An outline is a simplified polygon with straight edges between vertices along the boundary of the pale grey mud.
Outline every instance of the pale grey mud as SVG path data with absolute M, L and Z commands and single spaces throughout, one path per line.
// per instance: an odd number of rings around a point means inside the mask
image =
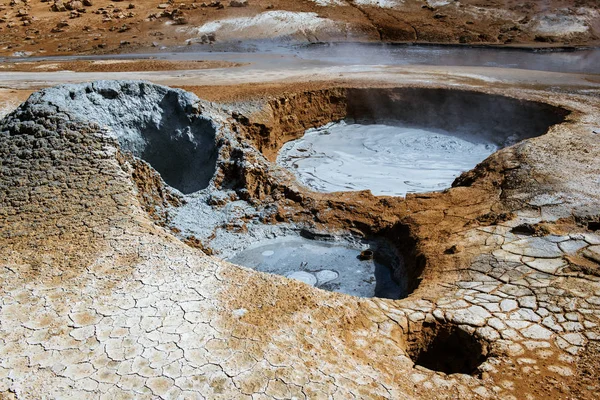
M 297 236 L 288 236 L 260 241 L 234 256 L 229 261 L 261 271 L 281 275 L 304 282 L 322 289 L 339 292 L 361 297 L 379 297 L 397 299 L 404 296 L 403 290 L 392 278 L 392 269 L 379 259 L 360 259 L 361 250 L 367 249 L 364 245 L 338 240 L 334 241 L 312 240 Z
M 278 163 L 293 171 L 301 183 L 317 191 L 324 192 L 369 190 L 376 195 L 402 196 L 414 192 L 426 192 L 440 190 L 450 187 L 455 178 L 463 172 L 471 169 L 498 149 L 498 145 L 487 139 L 471 135 L 451 133 L 443 130 L 414 128 L 404 125 L 390 125 L 376 124 L 366 125 L 340 122 L 317 129 L 308 130 L 302 138 L 288 143 L 281 150 L 278 157 Z

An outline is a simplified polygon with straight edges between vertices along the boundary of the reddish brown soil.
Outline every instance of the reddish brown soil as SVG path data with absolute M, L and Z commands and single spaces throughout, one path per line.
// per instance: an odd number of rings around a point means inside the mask
M 42 61 L 34 62 L 4 63 L 0 64 L 0 71 L 23 72 L 49 72 L 62 71 L 85 72 L 123 72 L 156 71 L 191 70 L 236 67 L 243 64 L 222 61 L 203 61 L 199 60 L 187 61 L 143 60 L 108 60 L 96 61 L 78 60 L 65 62 L 57 61 L 50 62 Z
M 535 32 L 528 22 L 538 14 L 559 12 L 561 17 L 575 15 L 582 6 L 597 11 L 600 6 L 596 0 L 552 0 L 541 2 L 463 0 L 455 6 L 432 7 L 419 0 L 407 0 L 401 5 L 388 9 L 357 5 L 350 1 L 343 7 L 319 7 L 312 1 L 280 0 L 250 0 L 248 7 L 231 7 L 228 0 L 222 2 L 223 7 L 202 6 L 201 2 L 173 4 L 157 0 L 147 1 L 133 0 L 129 2 L 93 0 L 93 6 L 83 7 L 78 11 L 51 12 L 51 2 L 6 0 L 0 4 L 0 57 L 31 52 L 40 55 L 96 53 L 120 53 L 165 46 L 182 46 L 191 34 L 180 31 L 181 26 L 200 26 L 209 21 L 233 17 L 252 16 L 268 10 L 285 10 L 297 12 L 314 12 L 322 17 L 351 24 L 359 41 L 482 44 L 553 46 L 599 44 L 600 23 L 589 23 L 589 31 L 570 34 Z M 160 3 L 166 3 L 167 9 L 158 9 Z

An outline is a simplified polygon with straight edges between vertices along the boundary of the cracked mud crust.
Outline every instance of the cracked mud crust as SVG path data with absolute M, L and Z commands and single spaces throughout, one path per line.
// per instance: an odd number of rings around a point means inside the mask
M 302 283 L 228 264 L 184 243 L 171 217 L 192 198 L 168 188 L 149 164 L 124 151 L 118 139 L 90 108 L 82 111 L 71 106 L 70 93 L 96 99 L 94 89 L 108 86 L 117 91 L 115 99 L 138 101 L 130 83 L 85 84 L 53 89 L 34 97 L 0 122 L 0 398 L 156 398 L 339 399 L 524 398 L 594 398 L 599 388 L 600 282 L 597 271 L 600 254 L 600 233 L 593 230 L 599 217 L 598 163 L 600 114 L 595 95 L 567 88 L 560 92 L 532 86 L 526 90 L 509 83 L 484 86 L 465 83 L 465 90 L 543 105 L 560 117 L 547 133 L 498 151 L 473 170 L 462 175 L 448 191 L 399 197 L 376 197 L 368 192 L 320 194 L 306 190 L 270 162 L 281 144 L 314 125 L 347 116 L 348 89 L 383 88 L 374 82 L 348 80 L 342 84 L 274 85 L 227 89 L 214 96 L 236 97 L 236 103 L 210 103 L 182 91 L 136 82 L 153 99 L 142 104 L 157 108 L 163 95 L 175 96 L 188 118 L 205 118 L 215 125 L 219 156 L 207 199 L 215 210 L 243 200 L 255 208 L 241 221 L 252 232 L 254 211 L 260 224 L 288 223 L 321 231 L 347 230 L 356 234 L 380 236 L 396 243 L 408 259 L 414 290 L 406 300 L 362 299 L 316 289 Z M 457 341 L 481 352 L 476 366 L 449 375 L 426 368 L 443 368 L 419 361 L 418 352 L 440 353 L 438 341 L 450 340 L 458 329 Z M 452 90 L 452 82 L 432 76 L 423 88 Z M 196 94 L 210 89 L 197 86 Z

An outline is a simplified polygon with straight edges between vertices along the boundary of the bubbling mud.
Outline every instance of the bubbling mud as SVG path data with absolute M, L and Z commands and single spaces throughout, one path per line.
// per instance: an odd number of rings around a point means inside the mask
M 394 299 L 398 299 L 406 296 L 405 290 L 393 279 L 394 269 L 389 264 L 394 262 L 391 258 L 384 255 L 380 245 L 375 257 L 368 259 L 360 258 L 361 252 L 365 247 L 358 244 L 339 240 L 335 241 L 313 240 L 297 236 L 286 236 L 260 241 L 232 257 L 229 261 L 260 271 L 286 276 L 325 290 L 334 291 L 361 297 L 380 297 Z M 396 258 L 396 263 L 403 263 L 403 260 Z
M 399 125 L 389 125 L 377 124 L 365 125 L 340 122 L 317 129 L 308 130 L 302 138 L 288 143 L 281 149 L 277 161 L 281 165 L 293 171 L 299 181 L 310 188 L 322 192 L 369 190 L 375 195 L 405 196 L 407 193 L 436 191 L 449 187 L 459 174 L 472 168 L 498 149 L 497 145 L 487 140 L 478 138 L 472 135 L 455 135 L 442 130 L 422 129 Z

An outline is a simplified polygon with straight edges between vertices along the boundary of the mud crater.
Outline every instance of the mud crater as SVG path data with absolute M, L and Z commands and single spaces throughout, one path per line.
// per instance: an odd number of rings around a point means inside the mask
M 238 253 L 227 261 L 265 272 L 272 273 L 299 280 L 310 285 L 326 290 L 344 293 L 360 297 L 376 297 L 392 299 L 399 299 L 408 296 L 408 278 L 404 258 L 390 242 L 383 240 L 360 240 L 350 237 L 337 237 L 329 235 L 321 235 L 317 238 L 309 232 L 299 232 L 299 235 L 287 235 L 261 241 Z M 369 258 L 362 255 L 369 253 Z
M 333 122 L 345 121 L 357 124 L 401 124 L 412 127 L 457 132 L 495 144 L 500 147 L 545 133 L 550 126 L 565 119 L 566 111 L 545 104 L 480 93 L 454 90 L 406 88 L 388 89 L 366 89 L 340 88 L 288 95 L 248 108 L 207 103 L 186 92 L 138 81 L 102 81 L 81 85 L 68 85 L 40 92 L 43 99 L 71 117 L 96 123 L 117 140 L 121 149 L 147 162 L 160 174 L 167 191 L 171 188 L 184 195 L 181 202 L 162 203 L 169 216 L 163 220 L 179 237 L 208 253 L 265 271 L 292 277 L 302 276 L 304 281 L 322 288 L 360 296 L 378 296 L 396 299 L 406 297 L 417 288 L 427 263 L 420 251 L 411 223 L 383 222 L 376 211 L 388 207 L 388 213 L 395 213 L 393 203 L 385 202 L 377 205 L 374 196 L 342 199 L 322 197 L 296 185 L 294 176 L 275 164 L 276 155 L 285 143 L 300 138 L 306 130 Z M 366 249 L 374 250 L 374 259 L 368 262 L 357 260 L 358 253 Z M 264 252 L 282 253 L 284 257 L 274 264 L 264 259 Z M 148 202 L 144 187 L 137 182 L 147 209 L 156 208 L 156 203 Z M 307 260 L 328 259 L 327 265 L 309 266 Z M 285 238 L 297 240 L 291 248 Z M 301 232 L 312 232 L 309 239 Z M 260 250 L 261 243 L 271 248 Z
M 390 90 L 347 90 L 346 111 L 343 121 L 308 130 L 304 136 L 282 146 L 276 162 L 291 171 L 302 184 L 313 190 L 324 192 L 371 190 L 374 195 L 402 196 L 412 192 L 429 192 L 448 188 L 460 174 L 469 170 L 499 149 L 545 133 L 551 125 L 562 121 L 563 114 L 550 106 L 493 95 L 453 90 L 407 88 Z
M 354 217 L 350 211 L 340 213 L 346 216 L 333 221 L 316 217 L 322 210 L 309 190 L 296 188 L 294 176 L 282 172 L 275 162 L 279 151 L 286 143 L 302 137 L 307 129 L 341 121 L 366 126 L 381 124 L 437 131 L 454 132 L 475 142 L 491 144 L 495 150 L 543 134 L 552 126 L 564 120 L 567 111 L 546 104 L 469 91 L 413 88 L 381 89 L 336 89 L 293 94 L 267 101 L 263 108 L 242 114 L 243 107 L 226 108 L 229 124 L 219 125 L 220 137 L 216 170 L 211 185 L 188 196 L 184 206 L 174 210 L 173 225 L 185 239 L 192 237 L 199 247 L 227 260 L 259 270 L 298 279 L 321 288 L 361 296 L 377 296 L 397 299 L 406 297 L 417 288 L 427 263 L 420 251 L 408 224 L 380 225 L 377 214 L 361 212 Z M 356 259 L 356 253 L 367 248 L 374 248 L 375 258 L 367 268 L 360 269 L 367 264 Z M 355 207 L 342 201 L 334 206 L 339 209 Z M 221 109 L 212 114 L 222 122 Z M 312 232 L 308 239 L 302 232 Z M 357 226 L 357 218 L 363 219 Z
M 82 85 L 67 85 L 41 92 L 44 98 L 60 110 L 68 110 L 70 115 L 96 123 L 105 129 L 118 140 L 121 149 L 149 163 L 161 176 L 165 183 L 184 194 L 190 194 L 206 188 L 215 174 L 218 151 L 216 139 L 216 128 L 211 120 L 201 115 L 195 96 L 183 91 L 142 82 L 130 81 L 100 81 Z

